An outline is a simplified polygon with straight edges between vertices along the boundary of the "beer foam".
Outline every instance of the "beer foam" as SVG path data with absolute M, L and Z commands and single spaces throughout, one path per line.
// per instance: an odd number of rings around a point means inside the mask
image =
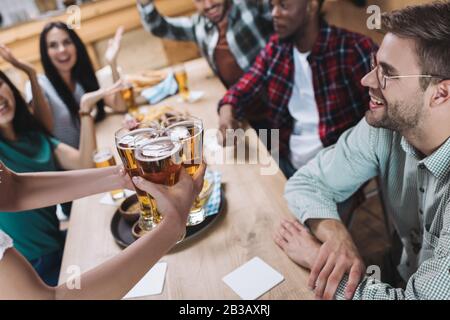
M 187 139 L 191 137 L 191 135 L 188 129 L 184 126 L 177 126 L 175 127 L 170 129 L 170 135 L 171 139 L 176 140 L 183 140 Z
M 119 142 L 122 145 L 126 145 L 130 147 L 132 147 L 134 144 L 134 137 L 131 135 L 127 135 L 123 137 L 122 137 Z
M 94 156 L 94 161 L 95 163 L 99 163 L 109 161 L 112 157 L 112 156 L 111 152 L 107 151 L 99 151 L 101 152 L 97 152 Z
M 138 148 L 135 155 L 137 160 L 144 161 L 156 161 L 161 160 L 167 158 L 171 156 L 180 150 L 181 144 L 168 138 L 158 138 L 160 139 L 155 139 L 150 142 L 142 147 Z
M 140 146 L 151 141 L 153 139 L 157 137 L 158 137 L 158 131 L 155 129 L 147 128 L 143 128 L 145 129 L 140 129 L 131 131 L 126 135 L 119 139 L 119 147 L 121 148 L 125 148 L 132 149 L 138 146 Z M 142 135 L 142 139 L 141 137 L 137 135 Z

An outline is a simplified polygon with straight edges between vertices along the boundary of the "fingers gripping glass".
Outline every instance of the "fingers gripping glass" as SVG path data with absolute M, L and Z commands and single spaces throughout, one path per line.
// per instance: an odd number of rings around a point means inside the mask
M 376 53 L 372 53 L 371 56 L 371 70 L 376 72 L 377 79 L 382 90 L 386 89 L 387 84 L 387 80 L 399 79 L 406 78 L 428 78 L 445 79 L 445 77 L 437 75 L 427 75 L 423 74 L 413 75 L 407 75 L 389 76 L 384 74 L 384 72 L 378 63 L 376 56 Z

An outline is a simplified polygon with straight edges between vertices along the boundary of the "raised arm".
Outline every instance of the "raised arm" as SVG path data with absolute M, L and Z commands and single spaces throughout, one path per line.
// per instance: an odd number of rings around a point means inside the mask
M 97 102 L 105 97 L 113 95 L 123 89 L 124 83 L 119 81 L 111 87 L 106 89 L 100 89 L 96 91 L 84 94 L 80 103 L 80 142 L 78 150 L 65 144 L 61 143 L 56 147 L 55 152 L 56 157 L 61 168 L 68 170 L 81 169 L 93 167 L 93 161 L 92 156 L 97 147 L 96 140 L 94 118 L 90 115 Z
M 158 37 L 182 41 L 196 41 L 195 30 L 195 26 L 193 20 L 197 18 L 195 16 L 191 18 L 185 17 L 168 18 L 161 15 L 158 11 L 152 0 L 137 0 L 138 9 L 140 13 L 142 23 L 145 29 Z
M 112 75 L 113 83 L 115 83 L 120 80 L 120 74 L 118 70 L 117 58 L 120 50 L 122 37 L 123 35 L 124 29 L 121 25 L 116 31 L 114 38 L 109 40 L 107 49 L 105 53 L 105 59 L 106 63 L 110 66 Z M 107 96 L 104 99 L 106 104 L 111 107 L 114 111 L 123 113 L 127 111 L 126 104 L 122 97 L 120 91 L 113 95 Z
M 54 288 L 47 287 L 39 278 L 28 262 L 15 249 L 8 249 L 0 263 L 0 299 L 122 299 L 132 288 L 148 271 L 180 238 L 185 231 L 187 216 L 194 200 L 200 191 L 203 184 L 203 178 L 206 167 L 203 165 L 193 180 L 184 170 L 181 174 L 179 183 L 172 187 L 167 188 L 142 180 L 134 182 L 139 188 L 148 192 L 156 199 L 159 211 L 163 214 L 164 218 L 158 228 L 143 237 L 113 258 L 92 270 L 82 275 L 80 281 L 80 289 L 70 289 L 64 284 Z
M 45 97 L 39 84 L 37 75 L 35 70 L 33 66 L 25 62 L 19 60 L 14 56 L 9 48 L 4 45 L 0 44 L 0 56 L 6 61 L 10 63 L 15 67 L 20 70 L 26 73 L 30 81 L 32 97 L 31 104 L 32 111 L 34 115 L 47 130 L 49 132 L 53 132 L 53 118 L 51 110 L 47 100 Z

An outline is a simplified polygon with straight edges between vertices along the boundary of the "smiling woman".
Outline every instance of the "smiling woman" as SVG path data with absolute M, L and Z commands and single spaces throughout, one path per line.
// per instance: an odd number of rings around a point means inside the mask
M 81 98 L 85 93 L 94 92 L 100 88 L 94 69 L 85 46 L 79 36 L 64 23 L 60 22 L 51 22 L 45 26 L 40 36 L 40 53 L 45 75 L 39 75 L 38 80 L 50 108 L 50 112 L 46 112 L 40 121 L 46 124 L 46 129 L 63 142 L 77 149 L 79 148 L 80 132 L 80 121 L 79 114 Z M 105 104 L 110 106 L 116 111 L 120 112 L 125 111 L 125 104 L 119 92 L 99 100 L 96 104 L 96 121 L 102 120 L 105 116 Z M 120 46 L 121 36 L 123 30 L 119 28 L 115 38 L 111 41 L 107 52 L 109 61 L 114 75 L 118 74 L 115 63 Z M 32 86 L 30 82 L 26 87 L 27 101 L 34 101 L 36 94 L 31 90 Z M 114 80 L 118 80 L 117 75 Z
M 8 167 L 17 172 L 33 172 L 69 170 L 93 167 L 92 154 L 96 147 L 94 121 L 89 115 L 93 107 L 98 100 L 120 88 L 117 84 L 109 90 L 98 90 L 83 96 L 80 108 L 84 113 L 80 120 L 80 149 L 75 149 L 57 140 L 35 119 L 18 90 L 4 73 L 0 71 L 0 161 L 4 162 Z M 26 257 L 46 283 L 53 284 L 57 282 L 64 243 L 64 236 L 59 229 L 59 222 L 56 216 L 56 206 L 24 211 L 19 214 L 13 214 L 9 212 L 0 212 L 0 228 L 9 234 L 14 241 L 16 249 Z M 35 84 L 38 88 L 32 90 L 39 91 L 39 85 Z M 4 196 L 5 192 L 1 191 L 0 196 Z

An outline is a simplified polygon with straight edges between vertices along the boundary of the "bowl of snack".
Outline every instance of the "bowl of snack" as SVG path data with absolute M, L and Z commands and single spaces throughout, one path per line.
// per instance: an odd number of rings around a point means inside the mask
M 135 195 L 130 196 L 125 199 L 120 206 L 118 210 L 125 221 L 131 224 L 135 222 L 139 219 L 140 213 L 140 206 L 137 197 L 136 193 Z

